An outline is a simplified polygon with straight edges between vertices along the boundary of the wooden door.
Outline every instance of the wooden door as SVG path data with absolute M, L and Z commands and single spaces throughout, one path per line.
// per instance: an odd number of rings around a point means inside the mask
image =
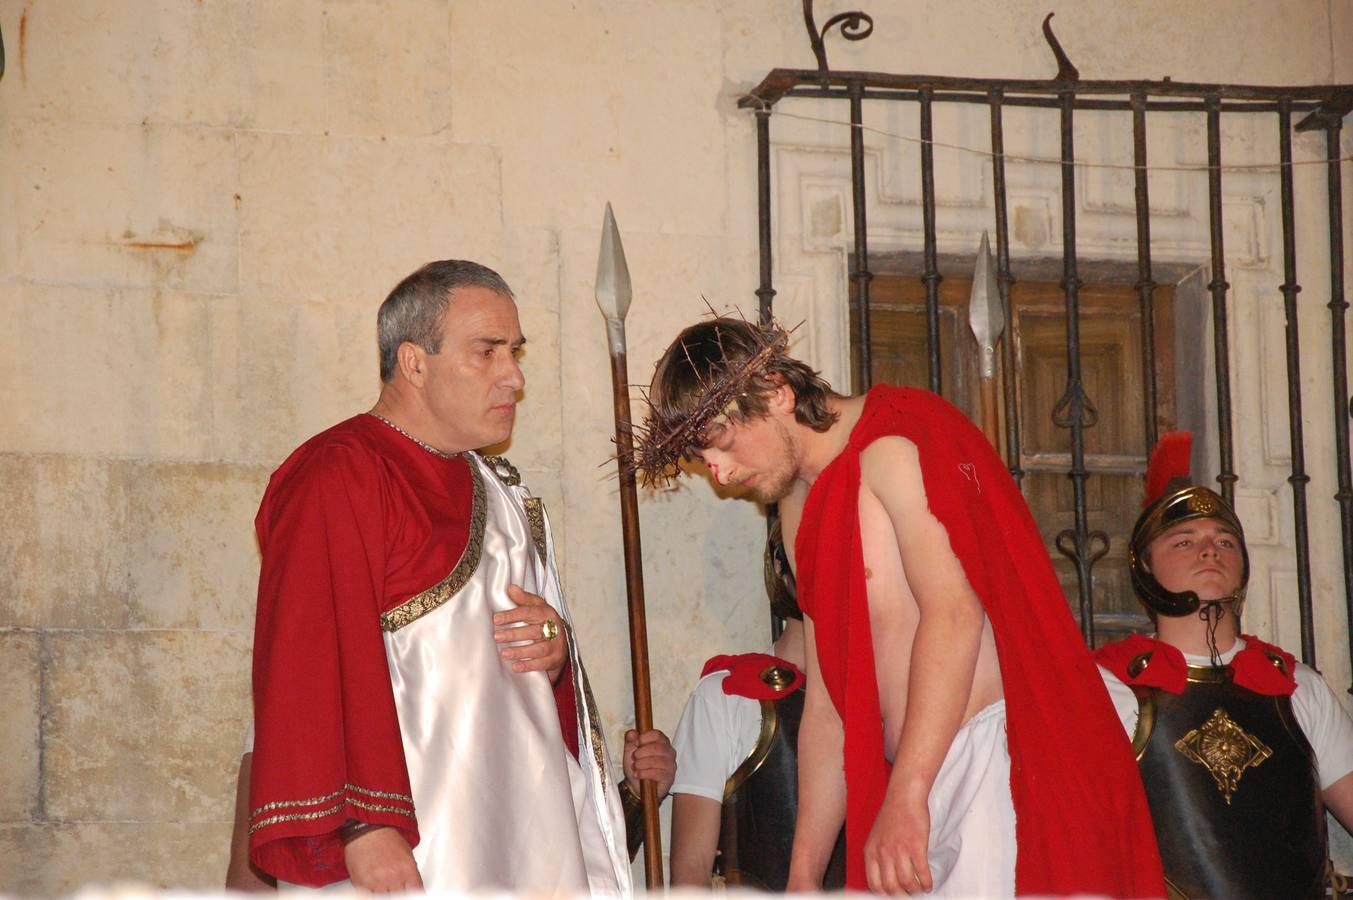
M 1140 509 L 1147 455 L 1142 364 L 1143 333 L 1137 292 L 1128 285 L 1086 284 L 1080 291 L 1080 330 L 1082 381 L 1098 418 L 1084 433 L 1088 528 L 1106 532 L 1110 548 L 1091 570 L 1097 644 L 1150 628 L 1130 586 L 1126 559 L 1127 540 Z M 1022 486 L 1072 610 L 1078 616 L 1079 601 L 1075 564 L 1056 549 L 1056 535 L 1074 525 L 1070 430 L 1054 425 L 1052 411 L 1067 388 L 1065 298 L 1057 283 L 1031 282 L 1014 284 L 1004 340 L 1014 340 Z M 870 341 L 874 381 L 928 388 L 929 383 L 924 285 L 916 277 L 876 274 L 870 287 Z M 968 323 L 969 280 L 947 277 L 940 285 L 940 334 L 942 393 L 979 425 L 977 347 Z M 1154 307 L 1157 397 L 1156 426 L 1161 432 L 1174 426 L 1173 290 L 1157 288 Z M 1003 421 L 1000 452 L 1008 459 Z M 1002 385 L 1007 376 L 1001 366 L 996 374 Z

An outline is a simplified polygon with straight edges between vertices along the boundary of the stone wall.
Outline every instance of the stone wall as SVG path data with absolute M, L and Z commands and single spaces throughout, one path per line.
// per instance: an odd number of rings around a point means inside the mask
M 303 438 L 371 404 L 377 389 L 373 311 L 396 280 L 429 258 L 471 257 L 498 268 L 518 292 L 527 337 L 525 400 L 509 455 L 551 509 L 579 631 L 611 737 L 631 716 L 624 597 L 610 441 L 610 389 L 603 324 L 591 298 L 602 206 L 614 202 L 636 290 L 629 321 L 632 381 L 643 382 L 669 337 L 711 305 L 755 310 L 756 252 L 753 125 L 734 101 L 771 67 L 812 65 L 797 3 L 760 0 L 387 0 L 15 0 L 0 7 L 8 66 L 0 89 L 0 398 L 0 757 L 0 892 L 60 894 L 93 880 L 136 879 L 163 886 L 213 887 L 224 870 L 236 759 L 249 713 L 248 676 L 257 557 L 250 522 L 269 473 Z M 1341 0 L 1092 3 L 1058 11 L 1057 31 L 1085 77 L 1268 83 L 1353 82 L 1353 10 Z M 706 656 L 765 646 L 758 511 L 697 481 L 642 499 L 657 724 L 670 731 Z M 1228 180 L 1228 239 L 1236 298 L 1238 439 L 1246 521 L 1259 531 L 1256 626 L 1291 645 L 1289 511 L 1280 308 L 1274 323 L 1276 186 L 1256 179 Z M 776 118 L 777 301 L 787 320 L 808 319 L 800 349 L 839 381 L 843 372 L 841 315 L 849 218 L 844 131 L 838 126 Z M 920 0 L 875 6 L 876 34 L 860 45 L 828 40 L 835 68 L 1045 78 L 1054 68 L 1037 27 L 1045 5 Z M 1320 658 L 1336 688 L 1348 687 L 1347 635 L 1329 504 L 1328 359 L 1312 349 L 1306 376 L 1320 618 Z M 914 251 L 919 245 L 911 144 L 870 137 L 873 247 Z M 981 160 L 937 152 L 942 250 L 969 253 L 991 202 Z M 1082 253 L 1109 260 L 1132 256 L 1121 177 L 1083 181 Z M 1206 221 L 1195 176 L 1153 181 L 1154 198 L 1174 214 L 1157 250 L 1160 259 L 1205 262 Z M 1015 254 L 1057 253 L 1056 173 L 1012 171 L 1012 203 L 1022 210 Z M 1322 202 L 1301 209 L 1303 335 L 1314 348 L 1326 333 Z M 1031 116 L 1006 127 L 1010 147 L 1055 155 L 1055 121 Z M 1086 116 L 1080 151 L 1122 156 L 1123 123 Z M 1196 122 L 1161 132 L 1152 158 L 1197 163 Z M 1228 158 L 1276 159 L 1273 137 L 1241 130 L 1227 143 Z M 937 116 L 937 138 L 982 146 L 987 132 L 974 119 Z M 881 128 L 908 134 L 911 111 L 869 109 Z M 784 110 L 841 119 L 844 111 L 801 103 Z M 1298 188 L 1318 192 L 1322 174 L 1308 169 Z M 1303 136 L 1298 159 L 1321 152 Z M 819 23 L 844 4 L 819 4 Z

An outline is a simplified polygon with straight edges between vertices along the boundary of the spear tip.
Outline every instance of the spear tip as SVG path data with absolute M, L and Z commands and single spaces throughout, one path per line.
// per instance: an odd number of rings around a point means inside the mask
M 631 281 L 620 235 L 611 204 L 607 201 L 604 214 L 595 287 L 595 294 L 598 305 L 607 319 L 623 322 L 629 307 L 632 294 Z

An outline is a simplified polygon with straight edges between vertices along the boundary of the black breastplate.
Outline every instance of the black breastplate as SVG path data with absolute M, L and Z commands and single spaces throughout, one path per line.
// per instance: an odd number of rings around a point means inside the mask
M 785 891 L 794 836 L 797 806 L 797 742 L 805 695 L 802 688 L 776 701 L 762 701 L 762 729 L 755 750 L 728 781 L 723 805 L 720 850 L 723 873 L 728 884 L 777 891 Z M 824 879 L 825 890 L 843 889 L 845 881 L 844 829 L 838 839 Z
M 1323 873 L 1327 853 L 1325 817 L 1312 750 L 1292 715 L 1290 697 L 1264 696 L 1234 685 L 1230 667 L 1190 667 L 1187 688 L 1179 695 L 1152 688 L 1136 688 L 1141 711 L 1134 741 L 1171 894 L 1191 898 L 1302 898 L 1323 896 Z

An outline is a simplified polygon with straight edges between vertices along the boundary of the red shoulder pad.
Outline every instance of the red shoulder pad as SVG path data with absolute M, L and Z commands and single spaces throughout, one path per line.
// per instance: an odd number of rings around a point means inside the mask
M 1287 696 L 1292 694 L 1296 688 L 1295 671 L 1296 660 L 1294 656 L 1281 648 L 1250 635 L 1242 635 L 1247 644 L 1231 661 L 1235 683 L 1257 693 L 1268 696 Z
M 702 671 L 702 677 L 713 672 L 727 670 L 730 674 L 723 680 L 722 687 L 725 694 L 746 697 L 756 700 L 775 700 L 797 690 L 804 682 L 804 673 L 795 665 L 772 655 L 761 653 L 715 656 L 707 662 Z
M 1094 654 L 1095 661 L 1113 674 L 1125 684 L 1159 688 L 1175 694 L 1182 693 L 1187 683 L 1187 666 L 1183 655 L 1178 649 L 1156 639 L 1140 635 L 1132 635 L 1127 638 L 1099 648 Z M 1145 656 L 1145 663 L 1133 663 Z

